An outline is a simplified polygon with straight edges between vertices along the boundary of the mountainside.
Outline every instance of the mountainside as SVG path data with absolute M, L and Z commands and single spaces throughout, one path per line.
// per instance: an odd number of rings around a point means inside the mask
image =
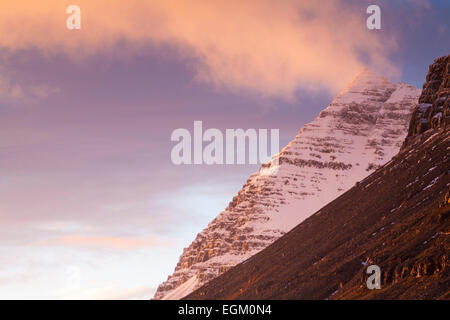
M 409 132 L 402 149 L 393 159 L 342 195 L 321 209 L 264 250 L 213 280 L 187 297 L 189 299 L 450 299 L 450 275 L 449 264 L 450 242 L 450 128 L 449 113 L 450 73 L 448 56 L 436 60 L 430 68 L 424 88 L 410 123 Z M 369 290 L 366 285 L 366 270 L 368 265 L 378 265 L 381 270 L 381 290 Z
M 416 139 L 421 137 L 422 133 L 430 129 L 441 128 L 447 128 L 450 124 L 450 104 L 449 100 L 450 90 L 450 55 L 436 59 L 429 69 L 423 89 L 419 99 L 419 104 L 414 110 L 411 118 L 407 137 L 404 143 L 404 146 Z
M 154 299 L 178 299 L 265 248 L 324 205 L 343 193 L 358 181 L 383 164 L 396 154 L 405 138 L 412 111 L 420 94 L 420 90 L 403 83 L 395 85 L 386 79 L 364 69 L 347 87 L 314 121 L 302 127 L 297 136 L 268 163 L 263 165 L 258 172 L 250 176 L 247 182 L 230 203 L 227 208 L 210 223 L 183 252 L 173 274 L 159 286 Z

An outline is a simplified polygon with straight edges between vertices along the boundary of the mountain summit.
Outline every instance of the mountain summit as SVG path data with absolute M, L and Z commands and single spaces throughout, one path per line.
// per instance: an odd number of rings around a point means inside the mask
M 303 126 L 295 138 L 256 173 L 250 176 L 246 183 L 225 209 L 209 224 L 183 252 L 173 274 L 159 286 L 154 299 L 178 299 L 183 297 L 237 264 L 258 253 L 323 206 L 343 193 L 359 181 L 388 161 L 398 152 L 405 138 L 412 112 L 420 94 L 420 90 L 404 83 L 394 84 L 385 78 L 377 75 L 366 69 L 361 72 L 312 122 Z
M 213 280 L 187 297 L 187 299 L 450 299 L 450 272 L 449 263 L 450 241 L 450 108 L 450 55 L 435 60 L 430 67 L 423 90 L 410 122 L 409 133 L 401 151 L 383 166 L 307 219 L 262 251 Z M 381 287 L 377 290 L 371 290 L 367 287 L 368 269 L 372 265 L 379 266 Z M 403 99 L 393 97 L 395 92 L 388 99 L 401 105 Z M 302 207 L 297 207 L 298 214 L 302 215 Z

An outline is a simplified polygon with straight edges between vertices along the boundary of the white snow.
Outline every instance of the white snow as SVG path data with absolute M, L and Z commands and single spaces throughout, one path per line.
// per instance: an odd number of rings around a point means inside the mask
M 423 191 L 428 189 L 432 187 L 437 181 L 439 178 L 440 177 L 437 177 L 433 179 L 430 183 L 430 184 L 427 185 L 423 190 Z
M 197 278 L 194 274 L 194 276 L 176 288 L 166 294 L 161 300 L 177 300 L 181 299 L 193 291 L 197 283 Z

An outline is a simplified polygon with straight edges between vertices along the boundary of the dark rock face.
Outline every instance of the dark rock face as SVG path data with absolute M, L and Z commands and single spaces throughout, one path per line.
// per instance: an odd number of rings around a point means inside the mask
M 421 134 L 430 129 L 441 128 L 446 128 L 450 126 L 450 55 L 436 59 L 429 69 L 418 105 L 415 109 L 412 116 L 408 133 L 404 146 L 414 139 L 420 138 Z

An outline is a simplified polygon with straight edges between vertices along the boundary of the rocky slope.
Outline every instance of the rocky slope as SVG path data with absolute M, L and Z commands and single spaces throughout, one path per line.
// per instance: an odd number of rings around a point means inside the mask
M 399 149 L 406 135 L 411 113 L 417 102 L 420 90 L 403 83 L 395 85 L 386 79 L 364 69 L 331 103 L 314 121 L 302 127 L 297 136 L 268 163 L 263 165 L 257 173 L 253 174 L 225 210 L 210 223 L 183 252 L 173 274 L 165 282 L 160 285 L 155 295 L 155 299 L 178 299 L 216 277 L 235 265 L 247 259 L 266 247 L 327 203 L 334 199 L 391 158 Z
M 430 68 L 424 88 L 410 124 L 409 132 L 402 149 L 393 159 L 338 198 L 321 209 L 264 250 L 210 282 L 186 298 L 191 299 L 450 299 L 450 274 L 449 263 L 450 241 L 450 132 L 448 123 L 449 56 L 437 60 Z M 369 290 L 365 283 L 367 265 L 378 264 L 382 273 L 380 290 Z

